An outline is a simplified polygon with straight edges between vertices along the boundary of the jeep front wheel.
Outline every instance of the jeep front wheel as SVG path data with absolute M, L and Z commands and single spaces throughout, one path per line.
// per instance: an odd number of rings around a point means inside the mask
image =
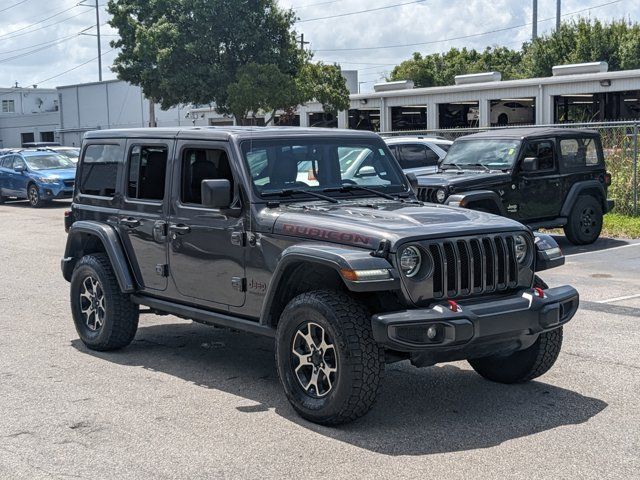
M 285 308 L 278 323 L 276 341 L 276 358 L 279 376 L 287 396 L 295 410 L 303 417 L 313 422 L 326 425 L 334 425 L 354 420 L 368 412 L 377 397 L 384 368 L 384 350 L 372 338 L 370 316 L 364 306 L 343 293 L 331 291 L 313 291 L 296 296 Z
M 570 214 L 566 225 L 564 228 L 565 235 L 570 242 L 576 245 L 581 245 L 590 244 L 596 241 L 601 233 L 603 222 L 603 216 L 602 207 L 599 201 L 595 197 L 584 195 L 578 198 Z
M 137 329 L 139 317 L 139 307 L 130 300 L 128 295 L 121 292 L 119 286 L 108 257 L 103 254 L 94 254 L 83 257 L 76 266 L 72 275 L 70 293 L 71 306 L 74 323 L 81 340 L 89 348 L 93 350 L 105 351 L 121 348 L 129 344 L 133 339 Z
M 39 188 L 35 184 L 31 184 L 28 188 L 27 195 L 30 206 L 34 208 L 39 208 L 43 206 L 46 202 L 41 197 Z

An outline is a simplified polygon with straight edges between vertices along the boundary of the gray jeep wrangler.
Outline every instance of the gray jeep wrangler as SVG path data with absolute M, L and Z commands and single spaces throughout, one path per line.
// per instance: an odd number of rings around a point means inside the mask
M 65 215 L 68 238 L 61 271 L 70 284 L 71 313 L 81 340 L 90 349 L 111 350 L 127 346 L 135 337 L 140 311 L 167 314 L 274 338 L 277 369 L 288 399 L 300 416 L 321 424 L 337 424 L 358 418 L 370 409 L 378 393 L 385 363 L 409 359 L 417 367 L 463 359 L 488 380 L 506 383 L 525 382 L 543 374 L 553 365 L 561 349 L 563 325 L 575 315 L 579 302 L 577 290 L 569 286 L 548 288 L 535 272 L 563 264 L 564 258 L 553 238 L 534 234 L 526 227 L 507 218 L 476 211 L 419 202 L 385 143 L 374 133 L 325 129 L 231 127 L 112 130 L 88 132 L 83 143 L 72 207 Z M 349 169 L 349 160 L 367 156 L 357 169 Z

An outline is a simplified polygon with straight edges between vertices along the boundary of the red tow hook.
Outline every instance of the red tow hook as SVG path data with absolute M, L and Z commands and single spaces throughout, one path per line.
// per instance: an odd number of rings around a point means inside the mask
M 449 307 L 451 311 L 455 313 L 460 311 L 460 308 L 458 304 L 453 300 L 448 300 Z
M 543 289 L 539 287 L 534 287 L 534 289 L 533 289 L 536 296 L 540 298 L 545 298 L 545 295 Z

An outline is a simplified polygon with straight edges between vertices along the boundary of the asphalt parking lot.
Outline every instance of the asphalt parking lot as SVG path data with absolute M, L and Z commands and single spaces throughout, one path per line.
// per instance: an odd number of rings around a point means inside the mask
M 565 330 L 563 353 L 550 373 L 527 385 L 505 386 L 484 381 L 462 362 L 419 370 L 403 362 L 388 367 L 383 392 L 373 410 L 358 422 L 337 428 L 323 428 L 300 419 L 289 405 L 278 383 L 271 340 L 200 325 L 171 317 L 142 316 L 135 343 L 120 352 L 96 353 L 83 348 L 74 329 L 68 306 L 68 285 L 60 275 L 59 263 L 65 241 L 62 219 L 65 203 L 38 210 L 30 209 L 24 201 L 0 205 L 0 478 L 255 478 L 259 477 L 370 478 L 640 478 L 640 242 L 605 239 L 588 248 L 575 248 L 559 237 L 568 257 L 566 266 L 542 275 L 551 286 L 570 282 L 581 292 L 582 308 Z

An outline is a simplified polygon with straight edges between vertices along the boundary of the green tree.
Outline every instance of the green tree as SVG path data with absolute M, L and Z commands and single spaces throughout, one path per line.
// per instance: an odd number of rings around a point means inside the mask
M 294 15 L 292 11 L 279 8 L 275 0 L 130 0 L 109 0 L 108 11 L 113 16 L 109 24 L 118 30 L 121 38 L 111 44 L 120 50 L 113 67 L 119 78 L 141 87 L 148 98 L 155 99 L 164 109 L 183 103 L 215 103 L 219 111 L 229 113 L 229 86 L 238 81 L 238 74 L 247 71 L 243 67 L 252 64 L 275 66 L 280 73 L 294 77 L 304 63 L 304 55 L 297 46 L 293 29 Z
M 314 100 L 321 104 L 325 112 L 335 115 L 342 110 L 347 110 L 349 107 L 349 92 L 346 85 L 346 81 L 342 74 L 341 68 L 337 65 L 328 65 L 321 63 L 315 63 L 307 62 L 300 71 L 296 79 L 296 83 L 299 94 L 299 104 Z

